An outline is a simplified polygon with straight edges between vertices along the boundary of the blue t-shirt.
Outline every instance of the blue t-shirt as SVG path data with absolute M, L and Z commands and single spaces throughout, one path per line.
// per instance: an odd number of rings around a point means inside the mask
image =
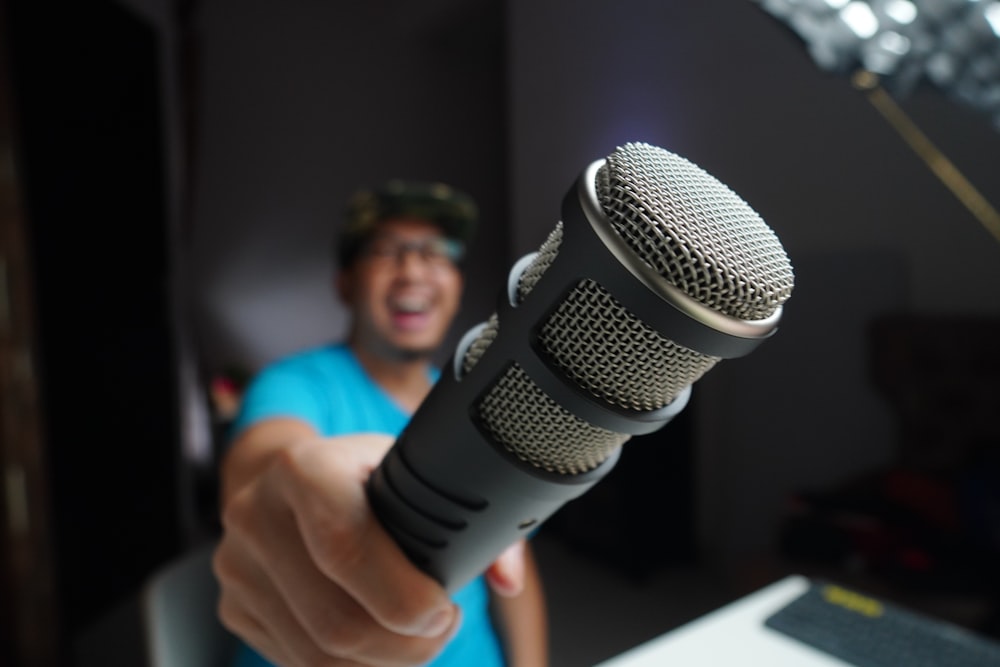
M 253 379 L 243 397 L 240 411 L 232 427 L 233 436 L 259 420 L 275 417 L 295 417 L 311 423 L 321 435 L 332 436 L 363 432 L 378 432 L 398 436 L 410 418 L 366 373 L 346 344 L 334 344 L 311 349 L 289 356 L 270 365 Z M 500 642 L 489 614 L 489 594 L 484 578 L 480 576 L 453 595 L 453 600 L 462 610 L 463 619 L 460 630 L 438 657 L 428 664 L 434 667 L 503 667 L 505 663 Z M 244 644 L 238 653 L 235 667 L 263 667 L 271 664 Z M 437 373 L 432 370 L 432 379 L 437 380 Z

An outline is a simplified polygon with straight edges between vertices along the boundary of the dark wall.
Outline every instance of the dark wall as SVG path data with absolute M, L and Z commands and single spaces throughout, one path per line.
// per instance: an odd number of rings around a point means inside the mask
M 58 594 L 65 637 L 70 637 L 133 591 L 152 570 L 179 549 L 176 482 L 177 442 L 173 358 L 166 285 L 169 260 L 166 249 L 158 46 L 156 33 L 112 2 L 65 3 L 56 10 L 44 2 L 9 2 L 17 115 L 22 129 L 19 151 L 36 286 L 41 377 L 57 557 Z
M 284 352 L 335 337 L 347 323 L 330 290 L 329 238 L 339 223 L 344 199 L 356 186 L 399 175 L 447 180 L 473 193 L 482 210 L 482 226 L 468 263 L 466 299 L 453 332 L 460 334 L 492 313 L 505 274 L 516 257 L 511 246 L 519 233 L 539 217 L 545 225 L 533 228 L 538 243 L 554 224 L 567 179 L 530 215 L 511 215 L 512 185 L 549 181 L 557 173 L 546 159 L 512 172 L 511 147 L 521 145 L 508 118 L 512 103 L 526 93 L 511 76 L 512 56 L 522 55 L 524 36 L 509 20 L 511 2 L 444 0 L 417 4 L 396 0 L 352 6 L 324 3 L 283 3 L 276 0 L 221 0 L 203 5 L 194 22 L 198 41 L 197 120 L 192 229 L 183 261 L 190 261 L 200 362 L 215 367 L 234 362 L 254 367 Z M 575 543 L 628 571 L 644 574 L 663 564 L 690 558 L 693 545 L 691 453 L 688 433 L 679 422 L 668 432 L 646 439 L 590 497 L 578 500 L 551 527 Z M 579 70 L 569 68 L 539 90 L 538 104 L 548 103 L 565 80 L 577 80 Z M 564 118 L 554 137 L 583 118 L 598 119 L 583 106 Z M 544 69 L 558 55 L 542 50 L 530 65 Z M 647 515 L 634 509 L 647 508 L 656 514 L 661 531 L 646 531 Z M 521 246 L 517 255 L 538 248 Z M 667 471 L 650 479 L 652 470 Z
M 626 141 L 644 140 L 675 152 L 703 167 L 749 202 L 779 235 L 796 269 L 796 286 L 778 333 L 747 358 L 722 362 L 693 388 L 694 482 L 701 544 L 714 556 L 739 563 L 774 548 L 775 529 L 792 489 L 830 486 L 891 462 L 900 444 L 894 413 L 869 379 L 867 325 L 876 314 L 887 311 L 996 317 L 1000 311 L 1000 245 L 846 78 L 821 71 L 788 29 L 751 0 L 720 3 L 580 0 L 571 6 L 558 0 L 514 0 L 508 3 L 511 195 L 514 250 L 535 248 L 555 222 L 562 194 L 584 166 Z M 1000 135 L 986 118 L 924 85 L 901 103 L 904 111 L 996 207 L 1000 203 Z
M 341 222 L 345 202 L 354 189 L 398 177 L 447 181 L 473 195 L 481 209 L 481 226 L 470 252 L 466 295 L 455 336 L 490 313 L 508 260 L 510 223 L 507 190 L 507 116 L 503 3 L 438 0 L 418 4 L 396 0 L 354 4 L 265 0 L 217 0 L 200 4 L 191 21 L 192 41 L 197 45 L 191 91 L 195 119 L 190 229 L 178 258 L 189 270 L 197 352 L 203 364 L 214 370 L 231 364 L 253 369 L 283 353 L 336 338 L 346 330 L 346 313 L 332 290 L 331 240 Z
M 700 528 L 718 551 L 731 555 L 766 547 L 785 491 L 803 482 L 827 483 L 891 453 L 891 414 L 865 383 L 863 324 L 874 311 L 895 307 L 938 312 L 996 312 L 1000 267 L 995 243 L 848 83 L 818 71 L 798 45 L 753 3 L 648 2 L 486 2 L 385 0 L 356 4 L 264 0 L 177 2 L 190 10 L 184 32 L 188 68 L 179 73 L 190 99 L 189 199 L 182 230 L 168 230 L 163 171 L 162 29 L 138 20 L 109 0 L 53 6 L 19 0 L 10 2 L 29 216 L 37 271 L 44 399 L 48 413 L 62 594 L 70 627 L 80 626 L 133 587 L 177 545 L 175 466 L 179 445 L 167 287 L 170 275 L 184 274 L 182 300 L 193 307 L 194 360 L 212 370 L 234 362 L 252 366 L 298 346 L 327 339 L 345 324 L 329 288 L 328 242 L 344 199 L 357 186 L 400 175 L 450 180 L 473 193 L 483 206 L 484 227 L 475 245 L 461 330 L 492 311 L 498 281 L 516 255 L 534 249 L 556 221 L 560 199 L 581 168 L 625 140 L 643 139 L 677 151 L 714 173 L 757 207 L 785 241 L 801 279 L 780 335 L 747 361 L 729 363 L 700 384 L 689 419 L 699 450 L 676 453 L 680 477 L 700 495 Z M 907 110 L 995 203 L 1000 140 L 979 117 L 926 90 L 907 103 Z M 181 239 L 175 255 L 166 250 L 173 231 Z
M 464 312 L 453 336 L 490 313 L 508 257 L 506 189 L 503 14 L 500 2 L 370 3 L 349 6 L 329 3 L 143 1 L 67 3 L 70 7 L 16 0 L 11 7 L 26 200 L 37 279 L 43 398 L 47 412 L 60 597 L 69 639 L 105 616 L 190 541 L 185 453 L 199 416 L 186 408 L 205 399 L 204 388 L 183 373 L 255 366 L 287 350 L 334 337 L 345 324 L 334 300 L 329 245 L 348 194 L 357 187 L 398 176 L 449 181 L 473 194 L 482 209 L 482 229 L 473 247 Z M 177 312 L 194 312 L 190 326 L 177 335 Z

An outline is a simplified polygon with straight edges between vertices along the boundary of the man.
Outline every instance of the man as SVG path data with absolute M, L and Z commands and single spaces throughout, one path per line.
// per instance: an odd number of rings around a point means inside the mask
M 460 264 L 476 224 L 476 207 L 469 197 L 443 184 L 391 182 L 381 188 L 358 193 L 348 205 L 347 218 L 336 247 L 339 264 L 335 288 L 353 316 L 347 341 L 301 352 L 268 366 L 255 378 L 245 394 L 222 469 L 223 536 L 213 560 L 220 587 L 219 615 L 225 625 L 246 642 L 236 662 L 241 667 L 273 663 L 285 667 L 372 665 L 496 666 L 531 667 L 548 664 L 544 601 L 536 566 L 526 543 L 514 544 L 480 577 L 450 598 L 436 582 L 413 566 L 371 514 L 363 484 L 438 378 L 430 359 L 443 340 L 459 306 L 463 283 Z

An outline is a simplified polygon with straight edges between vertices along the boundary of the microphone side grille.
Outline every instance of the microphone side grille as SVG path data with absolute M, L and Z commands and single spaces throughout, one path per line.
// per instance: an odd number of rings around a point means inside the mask
M 560 221 L 542 244 L 537 252 L 535 257 L 520 275 L 518 279 L 516 299 L 518 304 L 522 303 L 524 299 L 554 260 L 558 252 L 562 239 L 562 222 Z M 499 322 L 497 313 L 493 313 L 489 319 L 485 328 L 467 350 L 463 359 L 463 372 L 468 373 L 476 364 L 499 333 Z
M 581 387 L 610 403 L 636 410 L 654 410 L 664 407 L 689 385 L 698 380 L 719 361 L 719 357 L 705 355 L 689 349 L 664 337 L 633 315 L 594 280 L 582 280 L 542 326 L 539 337 L 540 342 L 556 364 Z
M 563 222 L 559 221 L 539 249 L 536 256 L 519 277 L 517 288 L 518 304 L 522 302 L 535 286 L 545 272 L 555 259 L 559 251 L 563 237 Z
M 719 358 L 701 354 L 664 338 L 622 306 L 611 294 L 594 281 L 585 279 L 562 301 L 539 331 L 539 342 L 555 364 L 581 388 L 608 402 L 628 409 L 653 410 L 667 405 L 686 387 L 700 378 L 718 362 Z M 522 303 L 558 255 L 563 236 L 563 224 L 559 222 L 540 248 L 536 257 L 520 276 L 517 287 L 518 302 Z M 496 335 L 499 324 L 494 316 L 480 338 L 485 344 L 478 348 L 479 341 L 471 347 L 465 358 L 466 373 Z
M 767 319 L 790 296 L 794 278 L 790 261 L 775 234 L 752 208 L 728 187 L 693 163 L 661 148 L 641 143 L 629 143 L 616 149 L 599 169 L 595 186 L 600 204 L 613 226 L 638 257 L 670 283 L 700 303 L 732 317 L 745 320 Z
M 479 406 L 479 416 L 496 441 L 519 458 L 534 466 L 551 472 L 570 475 L 584 473 L 596 468 L 628 440 L 630 436 L 609 431 L 592 425 L 578 418 L 557 404 L 530 379 L 520 366 L 514 362 L 484 397 Z
M 477 337 L 469 346 L 463 358 L 463 373 L 468 373 L 476 364 L 495 339 L 499 333 L 499 321 L 498 314 L 494 312 L 490 317 L 486 325 Z
M 654 410 L 666 406 L 686 387 L 699 379 L 718 362 L 719 358 L 699 353 L 665 338 L 632 314 L 598 283 L 589 279 L 583 281 L 562 300 L 553 314 L 548 318 L 539 331 L 539 342 L 554 364 L 579 386 L 602 400 L 627 409 Z M 558 255 L 563 237 L 563 224 L 559 222 L 541 246 L 536 256 L 518 279 L 517 290 L 518 304 L 525 299 Z M 498 334 L 499 322 L 495 313 L 481 334 L 468 350 L 463 361 L 465 373 L 471 369 Z

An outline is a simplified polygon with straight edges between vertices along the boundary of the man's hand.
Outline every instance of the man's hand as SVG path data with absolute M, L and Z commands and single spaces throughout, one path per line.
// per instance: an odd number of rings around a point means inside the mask
M 365 495 L 364 483 L 394 441 L 378 434 L 324 438 L 291 429 L 294 440 L 275 447 L 277 431 L 291 420 L 255 427 L 232 446 L 223 513 L 224 534 L 214 556 L 213 567 L 221 586 L 219 614 L 223 624 L 270 660 L 283 667 L 367 665 L 381 667 L 423 664 L 439 653 L 461 623 L 459 611 L 439 584 L 413 566 L 372 514 Z M 523 574 L 515 548 L 490 580 L 498 590 L 514 593 L 522 586 Z

